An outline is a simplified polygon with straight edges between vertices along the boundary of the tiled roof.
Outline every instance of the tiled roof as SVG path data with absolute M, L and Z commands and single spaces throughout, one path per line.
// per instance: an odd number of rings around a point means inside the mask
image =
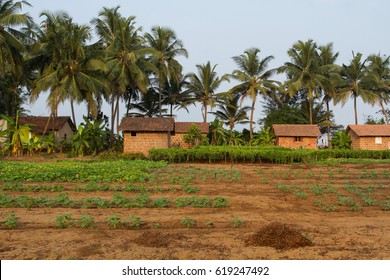
M 300 137 L 320 137 L 321 133 L 317 125 L 297 124 L 275 124 L 272 126 L 275 136 Z
M 390 125 L 381 125 L 374 124 L 370 125 L 348 125 L 346 131 L 352 130 L 356 135 L 361 136 L 390 136 Z
M 22 126 L 26 124 L 30 126 L 32 132 L 37 133 L 43 133 L 49 118 L 50 117 L 42 116 L 29 116 L 25 117 L 19 117 L 19 122 Z M 62 116 L 60 117 L 55 117 L 54 120 L 54 125 L 53 122 L 53 118 L 51 118 L 49 124 L 47 128 L 47 131 L 52 131 L 53 129 L 53 124 L 54 126 L 54 131 L 57 131 L 62 128 L 68 122 L 73 131 L 77 129 L 69 116 Z
M 123 131 L 146 132 L 169 132 L 167 131 L 174 132 L 174 118 L 159 118 L 137 117 L 124 117 L 121 122 L 120 127 L 119 125 L 119 130 Z
M 192 125 L 195 124 L 203 134 L 208 134 L 209 132 L 209 123 L 205 122 L 176 122 L 175 125 L 175 133 L 188 133 L 189 130 Z

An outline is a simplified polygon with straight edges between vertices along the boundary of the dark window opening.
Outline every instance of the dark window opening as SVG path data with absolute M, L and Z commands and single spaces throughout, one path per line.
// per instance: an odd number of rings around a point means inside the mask
M 137 133 L 133 131 L 131 133 L 132 138 L 133 137 L 137 136 Z
M 295 141 L 297 142 L 301 142 L 301 137 L 297 136 L 296 138 L 295 136 Z

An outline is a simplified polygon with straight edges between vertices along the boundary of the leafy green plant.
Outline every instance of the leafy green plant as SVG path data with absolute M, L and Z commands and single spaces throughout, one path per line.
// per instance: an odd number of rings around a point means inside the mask
M 357 212 L 362 210 L 362 207 L 360 203 L 358 202 L 354 202 L 350 207 L 351 211 Z
M 241 227 L 244 223 L 244 222 L 241 218 L 237 217 L 234 217 L 232 220 L 233 227 L 238 228 L 236 227 Z
M 127 225 L 131 228 L 138 228 L 145 224 L 144 223 L 140 217 L 137 217 L 134 213 L 132 214 L 131 214 L 128 220 L 125 221 L 126 225 Z
M 303 190 L 296 190 L 294 193 L 294 195 L 301 199 L 306 199 L 307 197 L 307 193 Z
M 183 140 L 187 143 L 194 147 L 198 146 L 199 145 L 207 144 L 208 142 L 208 138 L 204 135 L 201 132 L 197 125 L 194 124 L 189 128 L 188 133 L 183 136 Z
M 89 228 L 95 225 L 94 217 L 89 214 L 83 214 L 85 215 L 81 215 L 78 221 L 79 226 L 83 228 Z
M 187 186 L 183 186 L 182 189 L 184 192 L 189 193 L 195 193 L 199 192 L 200 188 L 196 186 L 186 185 Z
M 317 185 L 313 185 L 309 187 L 313 194 L 317 196 L 322 195 L 324 195 L 324 190 L 321 186 Z
M 332 146 L 333 148 L 344 149 L 351 149 L 352 140 L 345 130 L 341 130 L 343 131 L 338 131 L 333 137 L 332 141 Z
M 164 208 L 168 207 L 170 206 L 170 202 L 167 198 L 161 197 L 162 198 L 158 198 L 154 200 L 150 203 L 151 207 Z
M 206 221 L 205 224 L 207 227 L 214 227 L 214 223 L 211 221 Z
M 16 112 L 15 120 L 7 116 L 0 114 L 0 119 L 4 119 L 7 123 L 7 128 L 4 132 L 6 139 L 6 146 L 10 151 L 14 155 L 21 155 L 23 152 L 23 147 L 28 145 L 29 141 L 30 133 L 31 128 L 27 125 L 21 125 L 19 122 L 19 111 Z
M 338 197 L 338 204 L 341 206 L 345 206 L 352 207 L 355 203 L 355 201 L 353 197 L 347 196 L 342 196 Z
M 365 206 L 374 206 L 376 203 L 376 201 L 370 197 L 362 197 L 362 199 L 364 203 Z
M 122 227 L 122 223 L 120 218 L 118 214 L 114 214 L 112 215 L 107 218 L 107 222 L 109 227 L 114 229 L 118 229 L 118 228 Z
M 330 205 L 325 205 L 327 206 L 323 206 L 322 209 L 327 212 L 334 212 L 337 208 L 336 206 Z
M 385 211 L 390 211 L 390 200 L 388 200 L 383 202 L 382 201 L 381 208 L 384 212 Z
M 72 214 L 62 214 L 64 215 L 57 216 L 56 219 L 56 227 L 61 229 L 70 227 L 74 225 L 75 224 L 75 220 L 72 218 Z
M 181 220 L 181 224 L 186 227 L 189 228 L 196 226 L 196 221 L 191 218 L 187 217 L 185 217 L 185 218 Z
M 12 229 L 18 227 L 20 218 L 15 215 L 15 213 L 9 213 L 4 216 L 4 224 L 8 229 Z
M 219 196 L 214 198 L 213 198 L 211 202 L 211 206 L 215 208 L 224 208 L 229 207 L 230 203 L 228 199 L 227 199 L 223 197 Z

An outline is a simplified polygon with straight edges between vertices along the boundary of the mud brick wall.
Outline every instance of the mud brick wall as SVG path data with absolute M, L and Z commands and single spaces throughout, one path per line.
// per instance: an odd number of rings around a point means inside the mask
M 349 131 L 349 134 L 351 138 L 352 142 L 352 149 L 359 150 L 386 150 L 390 149 L 390 137 L 378 137 L 381 138 L 381 144 L 379 144 L 375 143 L 377 137 L 360 137 L 356 135 L 353 131 Z
M 136 136 L 131 136 L 131 133 L 127 132 L 124 135 L 124 153 L 144 153 L 147 157 L 149 149 L 160 148 L 170 148 L 170 137 L 169 133 L 165 132 L 156 132 L 152 133 L 144 132 L 136 132 Z
M 288 148 L 296 149 L 303 148 L 316 149 L 318 148 L 317 143 L 317 138 L 315 137 L 300 137 L 300 141 L 296 141 L 296 137 L 277 137 L 276 141 L 276 145 Z
M 172 142 L 172 147 L 177 148 L 189 148 L 191 147 L 190 144 L 185 142 L 183 138 L 185 134 L 181 133 L 176 133 L 176 134 L 171 136 Z

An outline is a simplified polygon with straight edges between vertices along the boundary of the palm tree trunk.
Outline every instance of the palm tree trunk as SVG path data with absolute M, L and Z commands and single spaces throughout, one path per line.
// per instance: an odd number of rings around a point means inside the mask
M 119 110 L 119 103 L 120 99 L 119 95 L 117 96 L 116 105 L 115 111 L 116 115 L 116 132 L 118 135 L 119 131 L 119 115 L 120 117 Z
M 114 93 L 112 93 L 111 100 L 111 124 L 110 137 L 110 141 L 109 146 L 111 149 L 113 142 L 114 137 L 114 133 L 115 115 L 115 109 L 114 111 L 115 103 L 115 97 Z
M 251 146 L 251 142 L 253 135 L 253 119 L 254 115 L 255 103 L 255 99 L 254 101 L 253 99 L 251 108 L 250 121 L 250 142 L 249 142 Z
M 207 122 L 207 104 L 204 104 L 204 109 L 203 118 L 204 122 Z
M 330 112 L 329 105 L 329 101 L 327 98 L 326 102 L 326 106 L 328 115 L 327 117 L 328 121 L 327 128 L 327 138 L 328 148 L 331 148 L 331 144 L 330 131 Z
M 70 102 L 71 107 L 72 119 L 75 126 L 77 127 L 75 116 L 74 106 L 73 101 L 73 99 L 71 99 Z
M 159 89 L 159 116 L 161 119 L 162 115 L 162 86 L 160 82 Z
M 355 122 L 356 126 L 358 123 L 357 108 L 357 98 L 355 94 L 354 96 L 354 108 Z
M 309 98 L 309 112 L 310 124 L 313 124 L 313 114 L 312 110 L 313 104 L 313 99 L 311 98 Z
M 383 115 L 384 115 L 387 126 L 389 123 L 389 118 L 385 108 L 383 104 L 383 100 L 381 99 L 379 102 L 382 110 Z
M 230 132 L 229 145 L 232 145 L 232 137 L 233 125 L 230 125 Z
M 49 116 L 48 120 L 45 126 L 42 136 L 44 136 L 45 135 L 49 125 L 51 118 L 53 115 L 53 114 L 52 112 Z

